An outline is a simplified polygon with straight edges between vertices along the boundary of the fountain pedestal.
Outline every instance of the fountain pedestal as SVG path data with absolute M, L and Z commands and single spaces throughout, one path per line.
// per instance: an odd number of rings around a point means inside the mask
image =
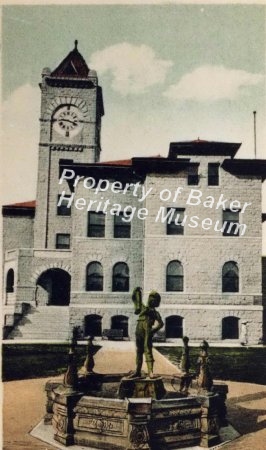
M 54 435 L 54 439 L 59 442 L 67 446 L 74 444 L 74 426 L 73 421 L 75 416 L 74 411 L 75 406 L 84 393 L 77 391 L 71 387 L 63 385 L 58 385 L 53 391 L 53 411 L 52 424 L 55 431 Z
M 198 398 L 198 400 L 201 404 L 201 434 L 200 445 L 206 448 L 214 446 L 220 443 L 218 414 L 219 408 L 219 395 L 212 392 L 207 392 L 203 392 Z
M 132 379 L 128 378 L 122 378 L 119 388 L 119 398 L 123 399 L 126 398 L 146 398 L 159 399 L 163 398 L 166 392 L 164 386 L 163 381 L 161 377 L 155 378 L 136 378 Z

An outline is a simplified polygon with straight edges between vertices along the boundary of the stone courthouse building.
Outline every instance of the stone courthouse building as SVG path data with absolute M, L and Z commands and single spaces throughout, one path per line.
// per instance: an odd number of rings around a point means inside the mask
M 238 342 L 244 339 L 251 344 L 259 343 L 263 335 L 263 308 L 265 304 L 265 288 L 262 282 L 262 182 L 266 176 L 266 160 L 234 159 L 241 144 L 203 141 L 172 142 L 167 157 L 147 157 L 101 163 L 101 120 L 104 113 L 103 99 L 96 72 L 89 68 L 78 50 L 76 41 L 75 47 L 54 71 L 44 68 L 40 85 L 41 95 L 40 134 L 37 195 L 36 201 L 3 206 L 4 286 L 4 337 L 8 339 L 41 339 L 68 340 L 74 326 L 79 326 L 83 335 L 133 337 L 136 323 L 131 296 L 134 287 L 142 286 L 145 301 L 149 291 L 155 288 L 161 295 L 160 313 L 165 323 L 164 334 L 167 341 L 187 335 L 193 340 L 229 341 Z

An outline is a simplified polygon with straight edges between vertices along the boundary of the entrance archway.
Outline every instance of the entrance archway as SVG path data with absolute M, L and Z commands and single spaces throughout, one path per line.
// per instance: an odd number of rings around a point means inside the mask
M 71 276 L 67 272 L 62 269 L 52 268 L 42 273 L 39 277 L 36 284 L 36 303 L 40 305 L 48 305 L 65 306 L 69 305 L 70 301 L 70 290 Z
M 111 319 L 111 329 L 122 329 L 123 331 L 123 337 L 128 337 L 128 317 L 127 317 L 123 315 L 116 315 L 118 316 L 113 316 Z
M 6 293 L 13 293 L 14 291 L 14 271 L 12 268 L 8 270 L 6 277 Z
M 102 317 L 96 314 L 92 314 L 90 315 L 85 316 L 84 321 L 84 336 L 89 336 L 98 337 L 102 336 Z
M 239 318 L 233 316 L 229 316 L 222 319 L 222 339 L 239 339 Z
M 173 315 L 166 318 L 165 325 L 166 334 L 166 338 L 182 338 L 183 336 L 183 319 L 182 317 L 177 315 Z

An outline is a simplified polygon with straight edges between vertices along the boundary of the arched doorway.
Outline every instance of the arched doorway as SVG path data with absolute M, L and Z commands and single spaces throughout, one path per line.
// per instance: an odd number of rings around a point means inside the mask
M 102 336 L 102 317 L 96 314 L 92 314 L 90 315 L 85 316 L 84 321 L 84 337 L 89 336 L 98 337 Z
M 67 272 L 62 269 L 52 268 L 42 273 L 39 277 L 36 284 L 36 303 L 40 305 L 50 305 L 65 306 L 69 305 L 70 301 L 70 290 L 71 276 Z
M 6 293 L 13 293 L 14 291 L 14 271 L 13 269 L 9 269 L 6 276 Z
M 229 316 L 222 319 L 222 339 L 239 339 L 239 318 L 233 316 Z
M 181 316 L 175 315 L 176 316 L 171 316 L 167 317 L 165 322 L 166 338 L 182 338 L 183 336 L 183 319 Z
M 123 337 L 128 337 L 128 317 L 127 317 L 123 315 L 116 315 L 118 316 L 113 316 L 111 319 L 111 329 L 122 329 L 123 331 Z

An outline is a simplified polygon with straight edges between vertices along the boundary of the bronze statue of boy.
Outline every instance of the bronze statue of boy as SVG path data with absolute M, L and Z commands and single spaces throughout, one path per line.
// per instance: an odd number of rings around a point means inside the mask
M 159 307 L 161 299 L 161 297 L 159 293 L 155 291 L 151 291 L 148 298 L 147 307 L 142 302 L 142 290 L 140 287 L 136 287 L 133 292 L 132 297 L 135 308 L 135 314 L 139 315 L 136 328 L 136 370 L 129 378 L 136 378 L 141 376 L 141 370 L 143 362 L 143 354 L 145 354 L 146 363 L 147 365 L 149 378 L 154 378 L 153 369 L 154 361 L 152 351 L 152 338 L 155 333 L 164 326 L 162 319 L 159 313 L 155 308 Z M 156 326 L 153 325 L 157 322 Z

